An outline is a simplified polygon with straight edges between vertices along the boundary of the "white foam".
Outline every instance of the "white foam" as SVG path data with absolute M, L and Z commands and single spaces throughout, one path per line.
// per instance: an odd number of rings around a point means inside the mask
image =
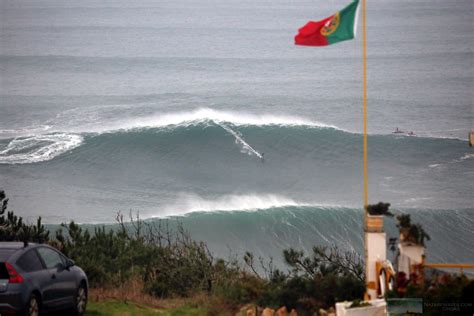
M 178 126 L 188 126 L 203 122 L 211 121 L 217 124 L 227 123 L 236 126 L 246 126 L 250 125 L 259 126 L 277 125 L 284 126 L 298 126 L 336 128 L 338 127 L 295 116 L 282 115 L 252 114 L 244 114 L 239 112 L 227 111 L 223 111 L 206 108 L 201 108 L 196 110 L 162 114 L 149 115 L 142 117 L 127 118 L 113 122 L 106 123 L 98 121 L 94 123 L 80 126 L 81 127 L 72 127 L 71 132 L 76 132 L 80 133 L 87 132 L 96 132 L 100 133 L 143 128 L 154 128 Z
M 474 154 L 469 153 L 465 153 L 462 157 L 455 159 L 454 159 L 448 163 L 452 163 L 451 164 L 464 162 L 464 161 L 469 159 L 474 158 Z
M 414 198 L 410 198 L 405 200 L 405 202 L 409 202 L 407 203 L 414 202 L 423 201 L 427 200 L 431 200 L 434 198 L 430 197 L 418 197 Z
M 215 199 L 206 199 L 194 194 L 183 194 L 176 200 L 180 201 L 174 204 L 161 208 L 159 216 L 164 216 L 183 215 L 188 213 L 197 212 L 235 211 L 253 211 L 278 207 L 284 207 L 293 206 L 297 207 L 306 206 L 311 206 L 311 204 L 302 203 L 283 196 L 270 194 L 260 195 L 255 194 L 241 195 L 227 195 L 219 197 Z
M 33 163 L 50 160 L 78 146 L 83 142 L 83 138 L 79 135 L 60 133 L 55 134 L 38 135 L 27 137 L 16 138 L 10 141 L 4 149 L 0 151 L 0 163 L 5 164 L 22 164 Z
M 460 161 L 467 160 L 467 159 L 474 158 L 474 154 L 472 154 L 466 153 L 464 156 L 459 159 Z
M 464 162 L 466 160 L 474 158 L 474 154 L 469 153 L 465 153 L 462 157 L 454 159 L 453 159 L 450 161 L 445 163 L 441 163 L 433 164 L 429 165 L 430 168 L 435 168 L 448 165 L 460 163 Z

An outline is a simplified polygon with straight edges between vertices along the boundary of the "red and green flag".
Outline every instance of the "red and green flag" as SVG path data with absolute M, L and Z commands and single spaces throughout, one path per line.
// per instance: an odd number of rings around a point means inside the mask
M 327 46 L 342 41 L 352 39 L 355 37 L 356 29 L 358 8 L 359 0 L 354 0 L 352 3 L 340 11 L 329 17 L 319 21 L 311 21 L 301 28 L 300 28 L 298 33 L 295 37 L 295 45 L 314 46 Z

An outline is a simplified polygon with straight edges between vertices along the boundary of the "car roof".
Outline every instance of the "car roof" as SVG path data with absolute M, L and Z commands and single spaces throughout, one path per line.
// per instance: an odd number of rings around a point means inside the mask
M 23 242 L 0 242 L 0 261 L 5 261 L 9 259 L 12 255 L 20 251 L 22 251 L 33 248 L 35 248 L 40 244 L 32 243 L 28 243 L 26 247 L 25 246 Z
M 6 249 L 4 248 L 13 249 L 18 249 L 25 248 L 25 247 L 23 242 L 0 242 L 0 249 Z M 27 245 L 27 247 L 37 245 L 34 243 L 30 243 L 30 241 Z

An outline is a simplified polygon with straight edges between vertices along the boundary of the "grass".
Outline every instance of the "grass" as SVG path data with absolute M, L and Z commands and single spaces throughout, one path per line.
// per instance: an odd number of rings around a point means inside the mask
M 111 316 L 157 316 L 155 315 L 164 316 L 204 316 L 208 314 L 206 309 L 191 305 L 162 309 L 153 308 L 143 305 L 130 302 L 114 300 L 106 300 L 108 301 L 96 302 L 89 302 L 85 316 L 100 316 L 104 315 Z
M 205 295 L 197 295 L 187 298 L 172 298 L 162 299 L 142 292 L 143 284 L 138 280 L 131 280 L 126 285 L 113 288 L 93 288 L 89 289 L 89 300 L 85 316 L 152 316 L 205 316 L 210 315 L 227 316 L 235 314 L 233 308 L 227 304 L 223 300 Z

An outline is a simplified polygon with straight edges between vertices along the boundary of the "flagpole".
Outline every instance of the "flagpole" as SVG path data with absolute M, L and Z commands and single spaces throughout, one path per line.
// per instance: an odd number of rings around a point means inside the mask
M 367 137 L 367 43 L 366 20 L 366 0 L 362 0 L 362 27 L 363 47 L 362 51 L 363 67 L 363 166 L 364 188 L 364 231 L 367 224 L 367 220 L 368 212 L 367 214 L 368 198 L 368 172 Z M 365 268 L 366 290 L 366 299 L 369 298 L 367 293 L 368 291 L 369 274 L 368 259 L 367 238 L 367 234 L 364 233 L 365 237 Z
M 366 209 L 368 202 L 368 166 L 367 155 L 367 43 L 366 20 L 366 0 L 362 0 L 362 13 L 363 35 L 363 149 L 364 171 L 364 208 Z

